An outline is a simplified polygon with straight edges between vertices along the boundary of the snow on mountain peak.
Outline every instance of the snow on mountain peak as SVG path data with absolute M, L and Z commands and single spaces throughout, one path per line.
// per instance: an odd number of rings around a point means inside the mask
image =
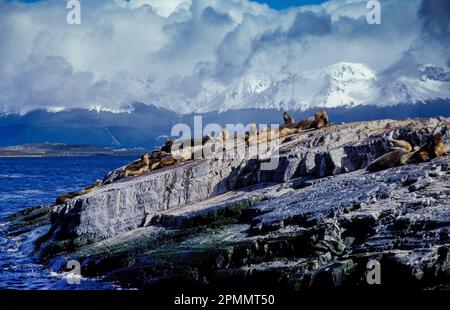
M 341 62 L 331 65 L 325 69 L 326 71 L 332 79 L 340 81 L 366 80 L 375 79 L 376 77 L 373 71 L 364 64 L 354 63 Z
M 446 82 L 450 82 L 450 70 L 446 68 L 435 66 L 430 64 L 427 64 L 423 65 L 419 65 L 418 67 L 418 71 L 420 75 L 420 79 L 423 81 L 430 80 Z
M 277 77 L 267 74 L 249 76 L 235 83 L 214 97 L 208 104 L 201 107 L 197 112 L 222 111 L 234 109 L 253 109 L 305 110 L 313 108 L 351 107 L 361 105 L 371 105 L 384 106 L 405 103 L 414 103 L 429 100 L 450 98 L 450 72 L 447 68 L 430 65 L 417 65 L 416 71 L 412 70 L 413 74 L 399 74 L 399 70 L 386 70 L 378 75 L 365 64 L 357 63 L 339 62 L 323 68 L 315 68 L 301 71 L 297 73 L 282 77 Z

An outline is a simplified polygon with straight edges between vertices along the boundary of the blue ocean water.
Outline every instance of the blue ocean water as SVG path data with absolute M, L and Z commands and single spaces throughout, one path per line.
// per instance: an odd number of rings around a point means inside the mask
M 37 264 L 31 259 L 24 243 L 23 237 L 7 238 L 4 232 L 5 223 L 4 216 L 25 208 L 40 205 L 52 204 L 58 195 L 85 187 L 95 182 L 96 179 L 101 179 L 110 170 L 120 167 L 137 158 L 110 156 L 100 156 L 98 157 L 66 157 L 44 158 L 0 158 L 0 289 L 57 289 L 61 290 L 68 289 L 80 290 L 103 289 L 121 289 L 117 284 L 106 282 L 100 279 L 82 279 L 80 284 L 70 284 L 62 277 L 52 274 L 42 266 Z

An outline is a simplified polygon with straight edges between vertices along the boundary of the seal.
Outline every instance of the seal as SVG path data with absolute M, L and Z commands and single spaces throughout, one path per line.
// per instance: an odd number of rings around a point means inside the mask
M 436 158 L 444 156 L 447 154 L 446 146 L 443 142 L 443 135 L 440 133 L 431 134 L 430 141 L 425 145 L 418 148 L 413 148 L 409 142 L 402 140 L 395 140 L 391 139 L 390 141 L 395 147 L 389 152 L 381 156 L 371 163 L 369 165 L 366 169 L 370 172 L 380 171 L 402 165 L 412 164 L 429 161 Z
M 56 204 L 59 205 L 65 203 L 65 202 L 74 198 L 80 196 L 84 195 L 92 191 L 96 188 L 100 186 L 101 186 L 102 182 L 101 180 L 95 180 L 97 181 L 93 184 L 79 191 L 75 192 L 71 192 L 64 195 L 60 196 L 56 199 Z
M 167 139 L 165 144 L 161 149 L 161 151 L 165 152 L 170 154 L 175 141 L 171 139 Z
M 390 139 L 389 141 L 396 147 L 402 148 L 406 150 L 407 152 L 411 152 L 413 149 L 413 148 L 410 143 L 404 140 L 400 140 Z
M 281 128 L 279 132 L 280 139 L 281 138 L 294 134 L 295 134 L 299 132 L 299 130 L 295 128 Z
M 130 176 L 135 176 L 140 175 L 149 171 L 149 157 L 150 157 L 148 153 L 146 153 L 142 155 L 141 159 L 133 162 L 126 166 L 124 170 L 123 177 L 126 178 Z
M 283 114 L 284 124 L 291 124 L 295 122 L 293 117 L 291 115 L 290 116 L 288 112 L 284 112 Z
M 430 140 L 427 144 L 421 147 L 417 150 L 413 152 L 406 156 L 404 160 L 405 164 L 410 164 L 423 162 L 432 160 L 433 159 L 444 156 L 446 154 L 445 147 L 443 140 L 443 135 L 440 133 L 436 133 L 430 136 Z
M 327 112 L 323 110 L 322 110 L 315 113 L 315 118 L 313 123 L 311 126 L 311 128 L 320 129 L 324 127 L 328 126 L 329 122 L 329 118 Z
M 279 127 L 282 129 L 285 128 L 294 128 L 299 130 L 320 129 L 329 125 L 329 117 L 326 111 L 322 110 L 315 112 L 315 115 L 302 120 L 296 123 L 289 124 L 285 124 Z
M 409 152 L 403 148 L 393 148 L 393 150 L 381 156 L 369 164 L 366 169 L 369 172 L 376 172 L 395 167 L 400 165 L 403 160 L 402 157 L 409 154 Z
M 177 161 L 174 157 L 170 156 L 168 156 L 166 157 L 162 159 L 161 158 L 160 165 L 161 167 L 170 166 L 174 165 Z

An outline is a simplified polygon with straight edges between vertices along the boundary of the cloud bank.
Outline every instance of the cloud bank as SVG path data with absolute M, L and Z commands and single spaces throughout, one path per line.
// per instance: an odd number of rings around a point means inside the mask
M 382 72 L 399 62 L 407 55 L 424 63 L 443 65 L 450 63 L 449 48 L 450 11 L 447 2 L 438 0 L 382 1 L 382 25 L 370 26 L 366 23 L 367 0 L 332 0 L 321 5 L 300 7 L 282 11 L 271 10 L 268 6 L 246 0 L 123 0 L 81 1 L 82 25 L 67 25 L 65 1 L 53 0 L 30 4 L 0 1 L 0 113 L 22 113 L 41 108 L 53 111 L 74 108 L 89 108 L 122 111 L 132 102 L 141 102 L 184 112 L 193 111 L 217 102 L 216 98 L 230 86 L 246 81 L 254 83 L 282 80 L 292 75 L 341 62 L 363 63 L 376 72 Z

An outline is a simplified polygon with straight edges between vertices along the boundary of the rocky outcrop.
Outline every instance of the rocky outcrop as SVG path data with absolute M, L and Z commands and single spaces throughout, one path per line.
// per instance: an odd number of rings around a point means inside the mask
M 71 258 L 83 262 L 83 273 L 88 276 L 106 275 L 111 279 L 133 287 L 175 288 L 190 287 L 274 287 L 292 290 L 368 287 L 366 279 L 368 261 L 375 260 L 381 264 L 382 285 L 421 288 L 448 288 L 450 283 L 449 229 L 450 225 L 450 158 L 446 157 L 418 165 L 404 166 L 372 174 L 362 170 L 318 180 L 298 180 L 276 185 L 256 185 L 244 192 L 234 191 L 206 200 L 201 203 L 161 212 L 150 225 L 62 256 L 51 261 L 52 268 L 58 270 Z
M 192 161 L 139 176 L 110 183 L 54 209 L 49 232 L 37 242 L 38 255 L 55 270 L 61 270 L 68 259 L 81 260 L 85 276 L 104 275 L 130 286 L 151 287 L 186 285 L 219 287 L 230 285 L 276 286 L 294 289 L 352 287 L 365 286 L 366 263 L 373 258 L 383 265 L 383 278 L 388 286 L 404 280 L 407 285 L 430 288 L 449 285 L 450 258 L 448 254 L 450 217 L 450 160 L 447 156 L 427 163 L 399 167 L 371 174 L 362 169 L 390 148 L 389 138 L 407 139 L 417 146 L 427 143 L 431 133 L 441 131 L 448 141 L 449 118 L 396 121 L 387 120 L 337 125 L 318 130 L 304 132 L 289 137 L 272 156 L 277 156 L 280 165 L 273 171 L 261 170 L 262 159 L 229 158 Z M 109 174 L 105 179 L 113 181 L 120 169 Z
M 447 132 L 448 118 L 433 119 L 394 121 L 387 120 L 336 125 L 324 129 L 306 132 L 290 136 L 273 155 L 279 157 L 279 164 L 275 170 L 260 170 L 261 161 L 256 159 L 246 159 L 241 157 L 191 161 L 174 167 L 169 167 L 134 178 L 122 180 L 103 186 L 89 194 L 74 199 L 56 209 L 50 238 L 60 240 L 76 238 L 79 244 L 96 242 L 144 226 L 162 211 L 196 203 L 227 192 L 234 189 L 265 182 L 283 182 L 303 176 L 322 177 L 354 171 L 365 167 L 374 159 L 384 153 L 390 146 L 387 138 L 408 138 L 418 146 L 426 143 L 430 133 L 437 130 Z M 105 181 L 114 181 L 124 168 L 121 168 L 106 175 Z

